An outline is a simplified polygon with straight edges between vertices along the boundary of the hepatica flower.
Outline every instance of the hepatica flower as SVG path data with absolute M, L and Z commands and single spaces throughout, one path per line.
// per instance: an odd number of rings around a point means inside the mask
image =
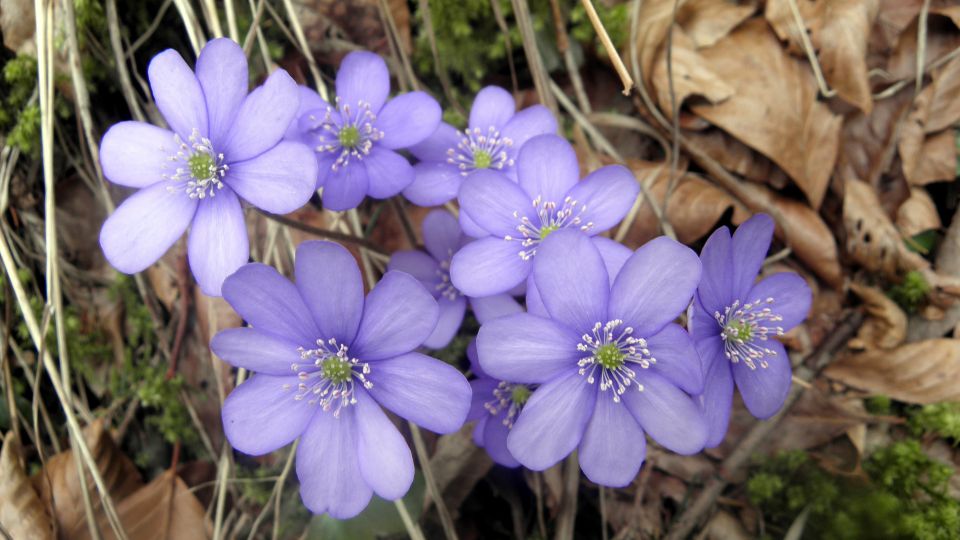
M 188 255 L 191 269 L 205 295 L 219 296 L 223 280 L 248 260 L 249 247 L 241 200 L 272 213 L 288 213 L 307 203 L 312 193 L 317 164 L 308 148 L 302 144 L 280 141 L 299 104 L 296 84 L 283 69 L 275 71 L 261 87 L 248 94 L 247 60 L 240 46 L 226 38 L 209 41 L 198 58 L 195 74 L 175 50 L 167 50 L 154 57 L 147 70 L 154 101 L 170 128 L 165 129 L 141 122 L 122 122 L 111 127 L 102 140 L 100 158 L 105 176 L 116 184 L 140 189 L 107 218 L 100 235 L 101 246 L 108 261 L 121 272 L 136 273 L 155 263 L 189 226 Z
M 507 437 L 523 407 L 529 399 L 536 386 L 522 383 L 513 383 L 493 378 L 484 372 L 477 359 L 476 343 L 474 339 L 468 347 L 467 354 L 471 367 L 476 378 L 470 382 L 472 393 L 471 409 L 467 417 L 467 421 L 476 421 L 473 433 L 473 439 L 476 445 L 485 448 L 495 462 L 506 467 L 516 467 L 521 464 L 512 456 L 507 448 Z
M 353 517 L 366 506 L 373 492 L 386 499 L 396 499 L 406 494 L 414 475 L 412 456 L 404 438 L 380 407 L 386 408 L 423 427 L 439 433 L 455 432 L 463 423 L 470 405 L 470 387 L 461 373 L 445 363 L 412 351 L 432 333 L 439 312 L 433 297 L 413 277 L 401 272 L 388 272 L 365 298 L 360 273 L 350 252 L 335 243 L 314 241 L 300 244 L 295 263 L 296 283 L 286 280 L 270 267 L 257 263 L 245 265 L 223 283 L 224 297 L 252 327 L 229 329 L 216 334 L 210 345 L 215 353 L 229 363 L 257 373 L 229 394 L 222 409 L 225 435 L 236 450 L 253 455 L 267 454 L 300 438 L 295 463 L 303 501 L 311 511 L 341 518 Z
M 557 133 L 557 123 L 550 111 L 541 105 L 535 105 L 516 113 L 513 95 L 499 87 L 489 85 L 478 93 L 471 109 L 467 128 L 461 131 L 443 122 L 428 139 L 410 149 L 421 162 L 414 166 L 416 175 L 413 183 L 403 191 L 404 196 L 416 204 L 423 206 L 441 205 L 457 196 L 462 182 L 476 171 L 496 170 L 515 180 L 515 161 L 519 151 L 526 141 L 537 135 Z
M 287 137 L 307 144 L 314 149 L 319 168 L 315 186 L 323 188 L 323 201 L 326 208 L 339 211 L 356 208 L 367 194 L 380 200 L 398 194 L 414 180 L 414 171 L 407 159 L 394 151 L 419 143 L 432 134 L 440 123 L 442 111 L 438 103 L 426 93 L 417 91 L 400 95 L 388 101 L 390 77 L 385 61 L 373 53 L 356 50 L 345 57 L 336 76 L 336 98 L 331 105 L 310 89 L 301 88 L 302 99 L 297 117 L 289 126 Z
M 388 269 L 406 272 L 418 279 L 433 295 L 439 305 L 439 320 L 434 331 L 423 345 L 429 348 L 439 349 L 447 346 L 456 334 L 463 320 L 468 300 L 450 281 L 450 262 L 455 252 L 469 240 L 462 233 L 456 218 L 443 210 L 434 210 L 424 218 L 422 229 L 426 252 L 416 250 L 395 252 L 391 258 Z M 507 293 L 481 298 L 470 298 L 469 303 L 480 323 L 499 315 L 522 311 L 520 305 Z
M 732 237 L 725 226 L 711 234 L 701 253 L 704 272 L 692 310 L 690 327 L 703 362 L 706 382 L 701 400 L 709 425 L 708 447 L 722 443 L 729 422 L 734 386 L 738 388 L 748 410 L 758 418 L 765 419 L 776 413 L 784 403 L 791 384 L 791 364 L 785 348 L 776 338 L 802 322 L 808 313 L 811 303 L 811 292 L 805 281 L 794 273 L 778 273 L 754 283 L 770 245 L 774 229 L 772 218 L 760 213 L 742 224 Z
M 603 257 L 590 238 L 576 231 L 556 232 L 540 246 L 532 273 L 547 316 L 526 313 L 499 318 L 482 326 L 477 339 L 480 368 L 493 379 L 538 386 L 524 402 L 505 441 L 508 451 L 518 462 L 533 470 L 545 470 L 577 448 L 580 465 L 586 476 L 596 483 L 614 487 L 626 485 L 634 478 L 645 456 L 645 433 L 670 450 L 687 455 L 702 450 L 707 434 L 705 419 L 690 394 L 698 394 L 704 386 L 698 357 L 688 334 L 672 321 L 686 308 L 700 278 L 701 264 L 691 249 L 664 237 L 649 242 L 628 257 L 611 285 Z
M 639 190 L 636 180 L 626 167 L 612 165 L 598 169 L 579 182 L 579 165 L 573 149 L 563 138 L 555 135 L 540 135 L 528 141 L 518 155 L 516 164 L 518 183 L 497 172 L 491 171 L 476 171 L 464 181 L 459 194 L 461 214 L 470 218 L 487 235 L 465 246 L 452 258 L 451 277 L 454 286 L 468 296 L 486 296 L 504 292 L 524 281 L 529 275 L 540 245 L 549 236 L 562 229 L 576 230 L 587 236 L 592 236 L 611 228 L 623 218 L 632 206 Z

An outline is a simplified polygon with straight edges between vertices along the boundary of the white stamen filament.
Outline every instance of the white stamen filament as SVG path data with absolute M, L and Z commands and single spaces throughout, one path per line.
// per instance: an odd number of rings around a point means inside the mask
M 771 306 L 775 298 L 769 297 L 765 299 L 759 299 L 741 306 L 739 300 L 734 301 L 732 305 L 725 308 L 724 313 L 715 312 L 714 317 L 721 328 L 721 336 L 723 340 L 725 356 L 734 364 L 742 360 L 751 369 L 769 367 L 766 357 L 778 355 L 776 351 L 761 344 L 774 336 L 781 336 L 785 333 L 781 325 L 771 324 L 782 321 L 783 317 L 773 312 Z
M 501 136 L 501 134 L 494 126 L 490 126 L 485 133 L 480 128 L 467 129 L 462 132 L 457 131 L 461 138 L 456 148 L 447 149 L 447 162 L 457 166 L 464 177 L 478 169 L 491 168 L 501 170 L 514 164 L 514 160 L 509 157 L 507 150 L 513 146 L 513 141 L 509 138 Z
M 450 276 L 450 268 L 452 255 L 452 251 L 448 250 L 448 258 L 439 262 L 439 266 L 436 273 L 440 280 L 435 288 L 441 296 L 449 300 L 454 301 L 463 294 L 452 284 Z
M 496 416 L 503 410 L 507 411 L 502 423 L 511 430 L 517 417 L 524 405 L 513 400 L 515 388 L 522 387 L 529 390 L 528 385 L 509 383 L 501 380 L 498 385 L 493 391 L 493 399 L 484 403 L 484 407 L 491 415 Z
M 587 231 L 593 227 L 593 222 L 584 223 L 581 217 L 588 207 L 569 197 L 564 198 L 562 206 L 558 209 L 557 203 L 552 201 L 543 201 L 540 194 L 532 202 L 538 224 L 518 211 L 512 215 L 520 221 L 516 229 L 520 233 L 521 237 L 507 236 L 503 238 L 508 241 L 519 241 L 522 248 L 517 254 L 524 260 L 530 260 L 535 256 L 538 245 L 550 234 L 557 230 L 570 227 L 578 227 L 583 231 Z
M 335 172 L 348 165 L 352 159 L 360 161 L 371 152 L 374 144 L 385 136 L 384 132 L 375 126 L 377 117 L 368 102 L 360 101 L 354 106 L 344 103 L 338 97 L 335 101 L 335 107 L 327 106 L 322 118 L 312 115 L 307 116 L 311 124 L 309 128 L 319 140 L 319 144 L 315 147 L 315 152 L 337 154 L 336 159 L 330 167 Z M 346 147 L 343 143 L 343 132 L 347 129 L 355 129 L 356 141 Z M 338 115 L 340 122 L 334 121 L 334 114 Z
M 170 162 L 176 164 L 172 175 L 163 173 L 161 178 L 174 183 L 166 188 L 171 193 L 183 192 L 193 199 L 202 199 L 215 197 L 217 191 L 224 187 L 223 179 L 229 169 L 229 165 L 224 162 L 224 154 L 215 152 L 211 140 L 201 135 L 198 129 L 194 128 L 186 143 L 178 134 L 174 134 L 174 140 L 177 146 L 177 153 L 166 158 Z M 202 163 L 207 162 L 202 171 L 196 170 L 190 160 L 198 160 Z
M 316 342 L 317 349 L 306 349 L 302 347 L 298 349 L 301 359 L 308 361 L 309 365 L 292 364 L 291 369 L 296 372 L 299 380 L 294 397 L 297 401 L 307 399 L 310 405 L 319 404 L 324 411 L 333 410 L 334 417 L 338 417 L 343 408 L 357 403 L 355 391 L 355 381 L 367 389 L 373 388 L 373 383 L 365 377 L 371 372 L 370 365 L 350 356 L 346 345 L 338 343 L 332 338 L 325 342 L 319 338 Z M 329 370 L 335 370 L 343 375 L 331 379 Z M 292 389 L 292 385 L 286 384 L 283 389 L 288 390 Z M 342 372 L 349 369 L 349 375 Z M 332 361 L 336 364 L 327 364 Z
M 597 371 L 599 370 L 600 391 L 605 392 L 612 389 L 613 402 L 620 403 L 620 398 L 630 386 L 635 386 L 638 391 L 643 391 L 644 387 L 637 379 L 637 369 L 647 369 L 657 360 L 652 356 L 645 339 L 633 336 L 633 327 L 624 326 L 624 321 L 616 319 L 603 324 L 598 321 L 592 329 L 592 334 L 583 334 L 581 343 L 577 344 L 577 350 L 589 354 L 578 361 L 579 374 L 586 377 L 589 384 L 594 384 L 597 380 Z

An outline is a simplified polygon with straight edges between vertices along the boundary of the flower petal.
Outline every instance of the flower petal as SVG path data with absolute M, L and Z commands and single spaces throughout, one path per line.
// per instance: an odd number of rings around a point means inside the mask
M 625 217 L 633 205 L 639 193 L 639 183 L 628 169 L 619 165 L 610 165 L 596 170 L 571 189 L 567 195 L 572 199 L 579 202 L 583 211 L 579 218 L 585 223 L 592 224 L 589 230 L 590 234 L 597 234 L 613 227 Z
M 457 296 L 454 300 L 441 296 L 437 301 L 439 308 L 438 322 L 434 330 L 424 342 L 422 346 L 432 349 L 441 349 L 449 345 L 460 328 L 463 321 L 467 302 L 466 298 L 462 296 Z
M 148 67 L 148 77 L 152 93 L 157 106 L 172 131 L 178 134 L 185 143 L 196 129 L 201 136 L 206 136 L 208 132 L 207 110 L 204 95 L 196 76 L 177 51 L 168 49 L 153 57 Z
M 578 459 L 582 470 L 592 482 L 609 487 L 623 487 L 629 485 L 637 475 L 645 457 L 646 445 L 645 434 L 623 403 L 615 403 L 609 396 L 601 394 L 596 401 L 593 413 L 579 447 Z
M 139 191 L 123 202 L 105 222 L 100 234 L 100 244 L 106 258 L 119 271 L 130 274 L 141 271 L 155 262 L 179 239 L 193 218 L 198 204 L 196 199 L 191 199 L 181 192 L 171 193 L 165 183 L 158 183 Z
M 687 247 L 667 237 L 657 237 L 638 249 L 627 261 L 617 277 L 610 292 L 609 317 L 623 319 L 640 336 L 653 335 L 668 323 L 672 321 L 687 307 L 699 281 L 701 273 L 701 263 L 695 253 Z
M 708 337 L 719 335 L 721 330 L 720 326 L 714 316 L 706 311 L 696 294 L 688 312 L 688 320 L 687 327 L 691 335 L 695 341 Z
M 390 75 L 385 61 L 378 55 L 364 51 L 354 51 L 344 57 L 336 76 L 336 95 L 341 105 L 347 105 L 354 107 L 361 103 L 368 104 L 372 112 L 377 113 L 384 105 L 390 90 Z
M 696 341 L 696 347 L 703 362 L 705 374 L 704 392 L 696 398 L 707 423 L 708 435 L 705 447 L 712 448 L 720 445 L 723 441 L 728 428 L 732 407 L 734 383 L 729 360 L 724 356 L 722 341 L 717 336 Z
M 422 224 L 422 233 L 424 244 L 428 252 L 438 261 L 448 261 L 460 247 L 463 239 L 457 219 L 445 210 L 434 210 L 425 217 Z
M 734 292 L 738 298 L 745 294 L 753 285 L 762 265 L 770 246 L 774 231 L 774 223 L 771 217 L 765 214 L 756 214 L 738 227 L 733 236 L 732 241 L 733 281 Z
M 513 297 L 505 293 L 486 297 L 470 298 L 470 305 L 476 318 L 481 325 L 503 316 L 511 315 L 523 312 L 523 308 Z
M 500 173 L 490 170 L 482 170 L 469 175 L 462 184 L 459 195 L 461 211 L 467 213 L 475 222 L 492 235 L 500 237 L 512 236 L 516 237 L 521 236 L 517 229 L 521 224 L 521 217 L 540 219 L 532 215 L 533 208 L 532 204 L 533 198 L 518 185 Z
M 456 149 L 462 137 L 458 130 L 449 124 L 441 122 L 433 133 L 426 139 L 420 143 L 410 147 L 409 150 L 415 157 L 424 162 L 440 162 L 447 163 L 449 150 Z
M 770 323 L 769 326 L 780 326 L 786 332 L 803 322 L 809 312 L 812 301 L 812 293 L 805 280 L 798 275 L 790 272 L 772 274 L 757 283 L 744 298 L 745 302 L 765 301 L 772 299 L 770 303 L 766 304 L 775 314 L 780 316 L 784 320 Z
M 594 245 L 599 251 L 608 275 L 611 287 L 623 266 L 634 252 L 622 244 L 605 237 L 596 236 L 591 238 Z
M 471 363 L 471 369 L 478 378 L 470 381 L 469 382 L 472 394 L 471 399 L 471 405 L 467 417 L 467 421 L 477 420 L 490 415 L 489 411 L 486 409 L 485 404 L 495 398 L 493 391 L 499 387 L 499 381 L 487 377 L 473 369 L 473 363 Z
M 377 143 L 388 149 L 395 149 L 406 148 L 422 142 L 435 132 L 440 124 L 442 115 L 441 107 L 433 97 L 421 90 L 399 95 L 388 101 L 377 115 L 375 126 L 384 133 L 383 138 Z
M 314 193 L 317 176 L 317 161 L 313 151 L 304 144 L 286 141 L 282 141 L 274 147 L 251 159 L 231 164 L 224 181 L 242 198 L 256 207 L 275 214 L 284 214 L 292 212 L 305 205 Z
M 216 148 L 227 134 L 248 91 L 248 67 L 246 55 L 238 44 L 227 38 L 218 38 L 208 42 L 201 51 L 196 64 L 196 75 L 205 96 L 208 118 L 208 135 Z
M 188 239 L 188 257 L 191 269 L 203 293 L 209 296 L 220 296 L 222 285 L 225 279 L 249 260 L 249 242 L 242 208 L 239 200 L 230 188 L 225 188 L 218 191 L 215 197 L 205 199 L 201 201 L 193 221 Z
M 342 211 L 356 208 L 363 200 L 368 191 L 369 181 L 366 169 L 362 163 L 355 162 L 342 167 L 337 171 L 329 171 L 324 181 L 322 199 L 324 207 L 331 210 Z
M 294 80 L 282 69 L 276 69 L 262 85 L 248 94 L 238 110 L 233 124 L 225 138 L 222 151 L 228 163 L 232 163 L 249 159 L 258 155 L 273 147 L 280 141 L 297 112 L 300 92 Z
M 471 388 L 464 376 L 456 369 L 441 361 L 416 352 L 373 363 L 368 379 L 374 384 L 369 392 L 380 404 L 400 416 L 426 429 L 442 434 L 456 432 L 463 425 L 471 405 Z
M 370 153 L 363 158 L 363 165 L 366 169 L 368 177 L 368 195 L 374 198 L 383 199 L 391 197 L 399 193 L 413 182 L 415 175 L 414 169 L 405 157 L 389 149 L 374 145 Z
M 521 248 L 518 242 L 508 241 L 493 237 L 487 237 L 468 243 L 455 254 L 451 262 L 450 273 L 453 285 L 464 294 L 473 297 L 504 293 L 524 280 L 529 275 L 532 264 L 530 260 L 523 260 L 518 253 Z
M 463 178 L 458 169 L 454 166 L 443 161 L 436 162 L 422 162 L 413 166 L 414 176 L 412 183 L 403 190 L 403 196 L 415 204 L 426 207 L 437 206 L 449 201 L 456 197 L 459 191 Z
M 507 439 L 507 446 L 514 458 L 530 470 L 542 471 L 557 463 L 572 452 L 580 443 L 593 411 L 597 393 L 596 386 L 588 384 L 575 370 L 570 375 L 562 376 L 554 379 L 535 390 L 519 415 Z
M 483 431 L 483 446 L 493 460 L 500 465 L 512 468 L 517 467 L 521 464 L 512 456 L 507 446 L 507 438 L 511 430 L 504 422 L 508 411 L 504 409 L 495 416 L 490 416 L 484 424 Z
M 224 281 L 222 291 L 224 297 L 241 317 L 257 329 L 290 339 L 299 345 L 313 348 L 316 341 L 321 335 L 296 287 L 273 268 L 259 263 L 248 263 Z
M 438 263 L 433 257 L 419 250 L 395 251 L 391 256 L 388 266 L 388 270 L 397 270 L 411 275 L 423 284 L 429 291 L 434 292 L 438 290 L 438 287 L 441 283 Z
M 357 451 L 362 478 L 373 490 L 376 494 L 385 499 L 395 500 L 404 496 L 412 484 L 414 476 L 414 465 L 409 446 L 396 427 L 366 391 L 360 390 L 356 396 L 357 401 L 355 414 L 358 439 Z
M 489 236 L 489 233 L 465 213 L 467 212 L 460 211 L 458 220 L 462 231 L 466 235 L 472 238 L 481 238 Z
M 582 355 L 576 348 L 581 339 L 577 333 L 549 319 L 525 313 L 521 313 L 499 318 L 485 324 L 480 328 L 477 338 L 477 349 L 479 362 L 485 373 L 494 378 L 513 382 L 528 383 L 544 383 L 569 371 L 576 371 L 578 361 Z
M 353 343 L 363 313 L 364 299 L 364 290 L 361 274 L 353 255 L 345 248 L 336 243 L 325 241 L 307 241 L 297 247 L 295 266 L 296 287 L 320 332 L 319 338 L 326 340 L 333 338 L 343 344 Z
M 292 369 L 292 365 L 300 363 L 301 357 L 298 351 L 299 344 L 288 339 L 271 333 L 252 328 L 231 328 L 218 332 L 211 341 L 210 348 L 218 357 L 236 367 L 244 368 L 251 371 L 270 375 L 287 376 L 295 375 L 296 371 Z
M 314 514 L 328 513 L 332 518 L 343 519 L 354 517 L 366 507 L 372 496 L 372 490 L 362 478 L 358 448 L 358 437 L 354 407 L 346 407 L 337 418 L 331 413 L 318 413 L 309 424 L 297 448 L 296 471 L 301 484 L 300 491 L 303 503 Z
M 692 395 L 702 393 L 704 386 L 704 377 L 701 364 L 701 360 L 694 346 L 693 340 L 687 332 L 677 324 L 671 323 L 664 327 L 660 332 L 646 338 L 651 355 L 657 360 L 651 366 L 651 370 L 659 374 L 684 391 Z
M 351 354 L 365 361 L 379 360 L 393 357 L 409 352 L 421 345 L 433 331 L 437 322 L 439 309 L 432 295 L 413 277 L 402 272 L 391 271 L 386 273 L 377 285 L 371 290 L 366 299 L 363 314 L 356 337 L 351 347 Z
M 262 374 L 256 374 L 234 389 L 225 399 L 222 410 L 224 433 L 232 446 L 239 451 L 251 455 L 264 455 L 287 445 L 303 433 L 318 408 L 304 400 L 294 400 L 298 380 L 295 375 L 280 377 Z
M 138 188 L 145 187 L 164 181 L 163 174 L 172 175 L 170 157 L 175 155 L 180 150 L 175 140 L 173 132 L 143 122 L 125 121 L 113 125 L 103 137 L 100 150 L 100 160 L 105 177 L 115 184 Z
M 499 131 L 515 113 L 515 101 L 512 95 L 504 89 L 496 86 L 487 86 L 477 93 L 470 112 L 468 125 L 471 130 L 478 129 L 485 132 L 492 127 Z
M 730 233 L 726 227 L 720 227 L 710 236 L 701 251 L 700 257 L 703 265 L 703 274 L 698 289 L 698 296 L 704 307 L 709 313 L 719 312 L 723 313 L 726 307 L 731 306 L 736 297 L 737 292 L 734 287 L 733 282 L 734 268 Z
M 284 136 L 287 139 L 301 142 L 305 142 L 299 120 L 310 111 L 319 111 L 326 110 L 329 105 L 319 94 L 307 86 L 298 85 L 299 105 L 292 121 L 288 126 Z
M 732 364 L 733 376 L 747 409 L 756 417 L 760 419 L 766 419 L 774 415 L 782 406 L 790 390 L 792 379 L 792 370 L 789 356 L 783 345 L 778 341 L 770 339 L 760 345 L 771 350 L 776 354 L 766 356 L 767 367 L 761 367 L 758 363 L 755 369 L 751 369 L 742 361 Z
M 521 186 L 531 199 L 541 197 L 543 201 L 556 203 L 561 206 L 567 193 L 579 180 L 579 165 L 576 154 L 568 141 L 558 135 L 548 134 L 532 138 L 520 150 L 516 161 L 517 175 Z
M 538 248 L 534 264 L 533 277 L 542 300 L 551 317 L 579 332 L 587 332 L 597 323 L 603 324 L 607 321 L 608 301 L 610 290 L 609 279 L 601 256 L 589 237 L 576 230 L 563 230 L 552 233 Z
M 557 120 L 549 109 L 541 105 L 534 105 L 516 113 L 503 127 L 501 134 L 511 140 L 515 150 L 521 149 L 527 141 L 536 136 L 544 134 L 556 134 L 558 130 Z
M 550 318 L 550 315 L 545 305 L 533 278 L 532 277 L 527 280 L 527 290 L 525 296 L 525 302 L 528 313 L 548 318 Z
M 631 388 L 622 397 L 627 407 L 646 433 L 661 445 L 674 452 L 684 455 L 694 454 L 703 449 L 707 435 L 706 423 L 697 403 L 690 397 L 664 378 L 644 370 L 639 378 L 644 391 L 636 391 Z

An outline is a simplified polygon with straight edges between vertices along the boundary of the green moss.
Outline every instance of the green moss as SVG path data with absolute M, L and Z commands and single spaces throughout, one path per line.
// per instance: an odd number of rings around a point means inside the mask
M 865 399 L 864 404 L 869 413 L 879 415 L 887 415 L 891 413 L 892 407 L 892 401 L 888 396 L 884 396 L 873 396 Z
M 960 402 L 945 402 L 936 404 L 924 405 L 911 416 L 910 425 L 916 434 L 934 433 L 944 438 L 960 441 Z
M 920 271 L 910 271 L 905 276 L 902 283 L 893 286 L 887 291 L 887 295 L 899 305 L 903 310 L 909 314 L 915 313 L 921 306 L 925 300 L 931 288 Z

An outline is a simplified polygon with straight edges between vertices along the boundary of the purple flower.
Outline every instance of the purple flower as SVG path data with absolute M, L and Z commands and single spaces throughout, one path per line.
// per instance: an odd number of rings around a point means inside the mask
M 811 291 L 803 279 L 792 273 L 779 273 L 754 283 L 769 248 L 774 229 L 773 219 L 764 214 L 758 214 L 743 223 L 732 237 L 725 226 L 711 234 L 701 253 L 704 271 L 691 312 L 690 328 L 703 363 L 706 382 L 704 392 L 700 398 L 709 426 L 708 447 L 718 446 L 722 442 L 728 426 L 735 382 L 748 410 L 757 418 L 765 419 L 776 413 L 784 403 L 791 384 L 791 364 L 784 346 L 775 338 L 804 321 L 811 304 Z
M 440 106 L 430 95 L 420 91 L 403 94 L 389 100 L 390 76 L 385 61 L 374 53 L 358 51 L 346 55 L 336 76 L 336 98 L 332 106 L 313 91 L 302 87 L 299 112 L 287 132 L 288 138 L 306 143 L 316 151 L 319 170 L 316 180 L 317 188 L 323 187 L 323 201 L 326 208 L 340 211 L 357 207 L 366 195 L 380 199 L 398 194 L 414 180 L 414 170 L 407 160 L 395 151 L 421 142 L 437 129 L 442 113 Z
M 391 258 L 388 269 L 406 272 L 418 279 L 433 295 L 439 305 L 439 320 L 433 333 L 424 343 L 425 347 L 437 349 L 447 346 L 456 334 L 463 320 L 468 300 L 450 281 L 450 261 L 456 251 L 469 240 L 462 233 L 456 218 L 443 210 L 434 210 L 424 218 L 422 229 L 426 251 L 397 251 Z M 470 305 L 481 324 L 492 317 L 522 311 L 521 306 L 508 294 L 504 293 L 487 297 L 469 299 Z
M 467 355 L 471 366 L 471 370 L 477 378 L 471 381 L 472 395 L 471 408 L 466 421 L 476 421 L 473 433 L 473 440 L 477 446 L 485 448 L 495 462 L 506 467 L 516 467 L 521 465 L 510 453 L 507 447 L 507 437 L 519 413 L 537 386 L 499 380 L 491 377 L 484 372 L 477 359 L 476 341 L 474 339 L 467 348 Z
M 539 248 L 533 276 L 546 316 L 526 313 L 499 318 L 482 326 L 477 339 L 480 366 L 491 378 L 539 386 L 525 403 L 507 437 L 507 449 L 518 462 L 533 470 L 545 470 L 579 447 L 579 466 L 592 481 L 609 486 L 624 486 L 634 478 L 645 456 L 645 432 L 667 449 L 687 455 L 702 450 L 707 434 L 706 423 L 695 401 L 688 394 L 699 394 L 704 386 L 700 363 L 690 337 L 674 320 L 687 306 L 699 280 L 702 266 L 692 250 L 666 237 L 653 240 L 628 257 L 611 285 L 607 264 L 592 239 L 575 231 L 561 231 L 548 238 Z
M 212 351 L 231 364 L 257 373 L 232 391 L 224 403 L 222 413 L 225 435 L 236 450 L 253 455 L 267 454 L 300 438 L 296 463 L 303 501 L 311 511 L 345 519 L 360 513 L 374 493 L 389 500 L 405 495 L 415 472 L 408 444 L 381 407 L 437 433 L 450 433 L 460 428 L 468 412 L 471 388 L 461 373 L 446 363 L 412 351 L 430 335 L 437 321 L 438 306 L 430 294 L 410 275 L 389 271 L 365 299 L 360 272 L 350 252 L 331 242 L 312 241 L 299 245 L 295 265 L 296 283 L 291 283 L 270 267 L 255 263 L 245 265 L 223 283 L 224 297 L 253 328 L 235 328 L 219 332 L 211 342 Z
M 402 192 L 407 199 L 421 206 L 434 206 L 442 204 L 457 196 L 462 181 L 476 171 L 487 169 L 497 170 L 516 180 L 515 165 L 517 154 L 526 141 L 536 135 L 557 133 L 557 122 L 549 110 L 540 104 L 515 113 L 515 102 L 512 95 L 501 87 L 489 86 L 478 92 L 471 110 L 467 129 L 462 132 L 444 122 L 427 140 L 409 149 L 421 162 L 414 166 L 416 174 L 415 181 Z
M 142 189 L 123 202 L 106 221 L 100 235 L 101 246 L 108 261 L 122 273 L 138 273 L 154 263 L 173 245 L 189 226 L 188 255 L 192 271 L 204 294 L 219 297 L 223 280 L 249 259 L 249 242 L 240 199 L 269 212 L 283 214 L 299 209 L 312 196 L 316 165 L 309 149 L 301 144 L 280 141 L 298 106 L 297 86 L 284 70 L 276 70 L 263 85 L 248 95 L 247 59 L 239 46 L 228 39 L 216 39 L 208 43 L 199 56 L 195 75 L 177 52 L 171 49 L 154 56 L 147 71 L 156 104 L 170 130 L 135 121 L 120 122 L 109 129 L 102 141 L 100 158 L 105 176 L 115 184 Z
M 594 171 L 579 183 L 579 166 L 574 150 L 567 141 L 557 135 L 540 135 L 527 142 L 519 153 L 516 165 L 519 182 L 513 182 L 499 172 L 477 171 L 463 182 L 459 196 L 462 217 L 466 216 L 484 230 L 485 236 L 463 247 L 451 260 L 451 278 L 454 286 L 468 296 L 485 296 L 502 293 L 524 281 L 530 273 L 537 250 L 543 240 L 561 229 L 571 228 L 592 236 L 611 228 L 623 218 L 632 206 L 639 191 L 638 183 L 627 168 L 616 165 L 607 166 Z

